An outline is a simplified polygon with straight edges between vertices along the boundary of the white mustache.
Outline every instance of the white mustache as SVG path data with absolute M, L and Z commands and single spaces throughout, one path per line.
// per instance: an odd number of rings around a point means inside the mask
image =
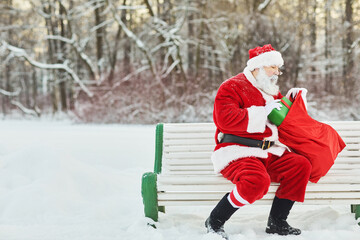
M 278 79 L 278 76 L 277 75 L 273 75 L 270 79 L 271 81 L 276 83 Z

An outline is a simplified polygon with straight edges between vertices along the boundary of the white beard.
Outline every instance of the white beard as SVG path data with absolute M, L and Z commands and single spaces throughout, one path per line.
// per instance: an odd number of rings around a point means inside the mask
M 278 76 L 276 75 L 274 75 L 270 77 L 268 77 L 264 69 L 261 67 L 259 70 L 258 74 L 256 78 L 256 83 L 257 87 L 266 93 L 272 95 L 277 95 L 279 92 L 279 87 L 277 84 Z

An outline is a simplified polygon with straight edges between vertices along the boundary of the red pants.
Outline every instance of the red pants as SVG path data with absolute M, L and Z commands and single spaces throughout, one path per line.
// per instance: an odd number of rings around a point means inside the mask
M 268 158 L 264 159 L 254 157 L 242 158 L 235 161 L 221 171 L 222 175 L 236 185 L 235 189 L 229 194 L 230 202 L 237 207 L 243 206 L 245 204 L 250 204 L 262 198 L 268 191 L 271 182 L 281 183 L 277 190 L 276 195 L 279 198 L 284 198 L 294 201 L 303 202 L 306 188 L 309 178 L 311 170 L 311 163 L 307 158 L 292 152 L 285 151 L 285 153 L 280 157 L 270 154 Z

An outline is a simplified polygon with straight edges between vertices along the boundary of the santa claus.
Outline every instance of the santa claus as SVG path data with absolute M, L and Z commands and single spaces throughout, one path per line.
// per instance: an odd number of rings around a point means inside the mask
M 280 109 L 282 105 L 279 102 L 282 97 L 277 84 L 278 77 L 281 73 L 280 68 L 284 62 L 280 52 L 277 51 L 269 44 L 249 50 L 249 59 L 243 72 L 223 82 L 218 91 L 215 99 L 213 115 L 214 122 L 217 128 L 215 138 L 216 146 L 211 158 L 216 173 L 220 173 L 234 184 L 234 189 L 223 197 L 213 210 L 205 223 L 208 232 L 213 232 L 227 239 L 227 235 L 224 231 L 224 224 L 236 210 L 247 204 L 251 204 L 260 199 L 266 194 L 271 182 L 276 182 L 280 183 L 275 196 L 267 223 L 266 232 L 284 235 L 299 235 L 301 231 L 290 226 L 286 220 L 295 201 L 303 202 L 306 188 L 311 170 L 311 165 L 308 159 L 291 151 L 278 141 L 278 131 L 277 126 L 268 121 L 268 116 L 273 109 Z M 304 100 L 307 89 L 294 88 L 289 90 L 287 95 L 295 98 L 300 91 Z

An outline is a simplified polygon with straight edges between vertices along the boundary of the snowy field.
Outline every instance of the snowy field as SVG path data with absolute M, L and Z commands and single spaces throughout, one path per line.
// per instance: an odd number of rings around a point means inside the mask
M 157 229 L 147 226 L 148 219 L 144 218 L 140 187 L 142 173 L 153 170 L 154 152 L 154 138 L 155 126 L 97 125 L 76 125 L 69 122 L 41 121 L 0 121 L 0 239 L 9 240 L 15 239 L 20 240 L 94 240 L 148 240 L 221 240 L 218 236 L 207 234 L 203 223 L 210 211 L 211 207 L 178 207 L 168 208 L 166 214 L 160 214 Z M 360 229 L 351 213 L 349 206 L 301 206 L 296 204 L 289 218 L 290 224 L 303 230 L 302 235 L 282 237 L 275 235 L 268 235 L 264 231 L 270 206 L 248 206 L 240 209 L 226 225 L 225 229 L 229 234 L 231 240 L 245 240 L 261 239 L 282 240 L 286 239 L 307 240 L 321 239 L 332 240 L 353 240 L 360 239 Z

